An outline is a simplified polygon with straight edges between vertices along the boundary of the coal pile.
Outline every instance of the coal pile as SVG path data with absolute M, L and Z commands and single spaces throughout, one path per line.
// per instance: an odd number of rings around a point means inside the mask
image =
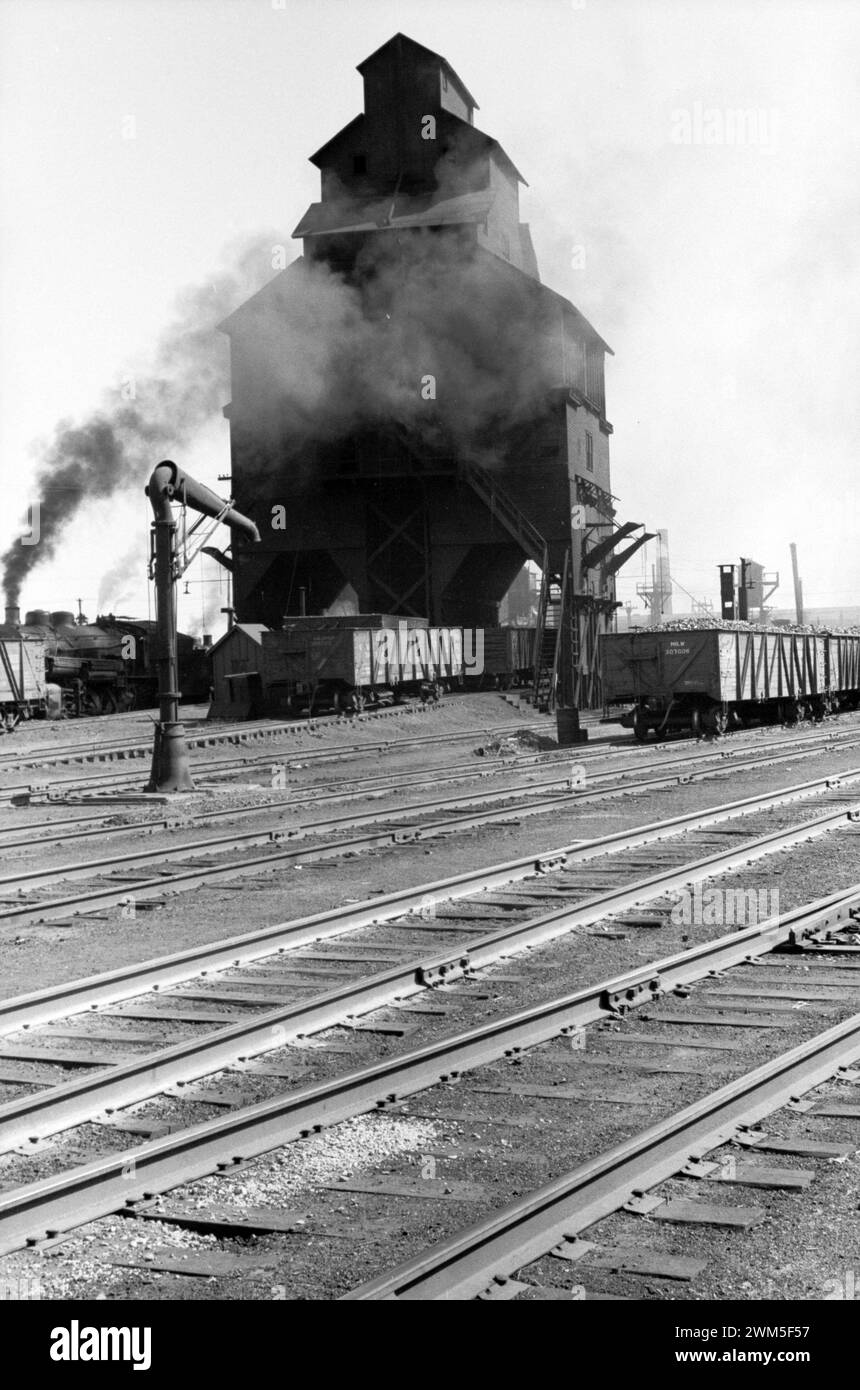
M 764 624 L 738 620 L 729 620 L 711 617 L 694 618 L 690 617 L 667 620 L 653 627 L 634 629 L 643 632 L 706 631 L 720 630 L 731 631 L 747 631 L 777 634 L 784 633 L 792 633 L 814 635 L 860 635 L 860 627 L 856 626 L 835 627 L 818 624 L 800 624 L 783 622 L 775 624 Z

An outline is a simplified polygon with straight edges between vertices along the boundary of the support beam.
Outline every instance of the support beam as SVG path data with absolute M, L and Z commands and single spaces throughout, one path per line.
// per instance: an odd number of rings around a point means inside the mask
M 618 543 L 640 527 L 642 523 L 627 522 L 609 536 L 600 541 L 590 550 L 583 554 L 582 563 L 584 569 L 594 568 L 613 550 Z
M 606 564 L 604 572 L 607 579 L 613 575 L 647 542 L 655 538 L 655 533 L 644 532 L 635 542 L 620 553 L 616 555 Z

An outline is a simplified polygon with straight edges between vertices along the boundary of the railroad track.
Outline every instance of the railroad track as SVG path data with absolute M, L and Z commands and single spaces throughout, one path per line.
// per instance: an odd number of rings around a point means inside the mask
M 277 756 L 288 764 L 291 759 L 307 764 L 335 759 L 341 760 L 373 753 L 469 741 L 473 742 L 535 730 L 546 732 L 547 724 L 545 719 L 543 723 L 511 724 L 467 731 L 428 735 L 404 739 L 397 738 L 379 743 L 368 742 L 317 750 L 278 750 Z M 50 784 L 56 791 L 109 790 L 137 786 L 140 773 L 131 771 L 90 775 L 85 778 L 69 778 L 51 784 L 31 781 L 0 788 L 0 802 L 12 800 L 34 790 L 47 791 Z M 265 758 L 255 759 L 245 757 L 193 763 L 194 775 L 227 774 L 271 763 L 273 754 L 267 754 Z M 208 735 L 192 741 L 191 746 L 204 746 L 221 741 L 235 743 L 244 741 L 241 734 L 232 733 L 228 736 Z M 151 754 L 151 743 L 128 752 L 130 757 L 144 759 Z M 41 765 L 30 760 L 22 764 L 36 769 Z M 265 729 L 257 737 L 270 737 Z
M 521 725 L 508 724 L 458 733 L 448 733 L 325 749 L 288 751 L 279 749 L 276 756 L 288 766 L 292 760 L 300 760 L 304 766 L 377 752 L 384 753 L 443 744 L 489 740 L 525 732 L 548 732 L 546 717 L 543 722 L 531 722 Z M 17 801 L 29 794 L 54 794 L 138 789 L 139 772 L 123 771 L 60 780 L 50 784 L 44 781 L 30 781 L 0 788 L 0 803 Z M 792 737 L 773 739 L 763 746 L 776 750 L 807 747 L 811 750 L 856 739 L 858 734 L 850 729 L 838 731 L 828 729 Z M 259 759 L 245 757 L 194 763 L 195 776 L 214 778 L 252 771 L 256 767 L 271 765 L 272 754 Z M 564 750 L 575 761 L 614 754 L 643 757 L 653 752 L 630 740 L 609 747 L 581 746 Z M 191 747 L 220 742 L 236 743 L 243 741 L 241 731 L 220 735 L 202 735 L 189 743 Z M 151 744 L 125 750 L 128 757 L 144 758 L 151 753 Z M 734 754 L 734 748 L 717 749 L 711 756 L 727 758 Z M 20 764 L 37 770 L 42 764 L 29 759 Z M 679 762 L 709 754 L 680 754 Z M 268 728 L 257 731 L 256 738 L 272 737 Z M 522 754 L 522 759 L 539 759 L 541 755 Z M 81 761 L 96 761 L 96 757 L 87 754 Z M 0 774 L 13 768 L 11 764 L 5 770 L 0 760 Z M 275 737 L 280 726 L 275 726 Z
M 7 904 L 0 912 L 0 926 L 35 923 L 127 904 L 131 893 L 136 904 L 164 900 L 165 893 L 182 893 L 212 883 L 253 878 L 294 864 L 339 857 L 389 845 L 435 838 L 499 822 L 566 810 L 576 805 L 675 786 L 680 778 L 672 771 L 660 777 L 630 780 L 626 774 L 612 782 L 614 773 L 591 774 L 588 789 L 566 788 L 570 774 L 539 786 L 532 783 L 490 791 L 476 792 L 385 810 L 367 810 L 287 826 L 267 827 L 172 846 L 166 855 L 163 845 L 66 865 L 20 871 L 0 879 L 0 899 Z M 848 787 L 860 778 L 860 769 L 782 789 L 776 800 L 788 801 L 811 795 L 826 795 L 841 801 L 846 795 L 836 784 Z M 310 847 L 271 848 L 262 856 L 250 852 L 257 846 L 315 837 L 324 842 Z M 38 895 L 81 879 L 91 881 L 79 891 L 48 898 Z M 365 834 L 339 839 L 324 838 L 370 826 Z M 689 781 L 710 775 L 702 769 L 686 772 L 680 780 Z M 731 765 L 753 767 L 771 762 L 772 756 Z M 723 775 L 726 766 L 721 760 L 710 764 L 712 775 Z M 231 860 L 204 856 L 224 856 L 236 850 L 244 857 Z
M 228 1237 L 258 1235 L 280 1243 L 272 1259 L 303 1289 L 313 1288 L 328 1265 L 319 1255 L 327 1239 L 360 1238 L 362 1260 L 378 1264 L 374 1279 L 360 1283 L 355 1298 L 515 1296 L 526 1281 L 502 1282 L 644 1190 L 651 1189 L 754 1122 L 822 1083 L 860 1057 L 859 979 L 853 957 L 860 884 L 727 936 L 654 960 L 588 987 L 482 1021 L 417 1048 L 283 1094 L 290 1062 L 274 1067 L 248 1062 L 223 1078 L 272 1086 L 276 1093 L 250 1103 L 210 1090 L 188 1100 L 228 1109 L 227 1115 L 187 1122 L 132 1149 L 99 1154 L 92 1162 L 8 1189 L 0 1195 L 0 1253 L 47 1241 L 111 1212 Z M 359 1172 L 302 1196 L 302 1215 L 228 1209 L 235 1175 L 257 1156 L 371 1110 L 429 1125 L 432 1152 L 422 1136 L 422 1172 Z M 520 1192 L 542 1137 L 561 1138 L 566 1149 L 587 1144 L 596 1113 L 613 1112 L 624 1141 L 555 1178 L 533 1195 L 499 1211 L 498 1194 L 453 1173 L 475 1157 L 475 1144 L 437 1133 L 461 1124 L 497 1134 L 492 1171 L 502 1171 L 501 1188 Z M 741 1074 L 715 1095 L 702 1098 L 701 1049 Z M 789 1030 L 807 1029 L 805 1041 L 749 1071 L 750 1041 L 763 1048 Z M 444 1243 L 416 1258 L 413 1252 L 426 1244 L 426 1226 L 415 1212 L 430 1201 L 450 1228 Z M 219 1172 L 220 1215 L 211 1211 L 212 1189 L 188 1189 L 168 1207 L 160 1195 Z M 333 1205 L 346 1195 L 355 1207 L 346 1233 Z M 781 1186 L 772 1175 L 733 1174 L 736 1183 Z M 462 1221 L 475 1202 L 483 1203 L 484 1220 L 464 1233 Z M 392 1249 L 411 1245 L 410 1257 L 388 1273 Z M 675 1092 L 692 1086 L 697 1097 L 678 1112 Z M 558 1114 L 590 1121 L 559 1132 Z M 441 1180 L 425 1164 L 437 1153 L 446 1166 Z M 557 1145 L 536 1155 L 558 1171 Z M 661 1119 L 636 1137 L 643 1110 Z M 618 1069 L 635 1090 L 612 1090 Z M 765 1137 L 751 1136 L 760 1153 L 774 1150 Z M 114 1264 L 135 1264 L 126 1249 L 110 1259 Z M 146 1116 L 125 1126 L 146 1133 Z M 440 999 L 457 986 L 445 985 L 433 992 Z M 313 1237 L 297 1251 L 294 1236 Z M 106 1132 L 117 1118 L 104 1116 Z
M 572 764 L 587 773 L 592 763 L 642 751 L 639 745 L 634 748 L 576 750 L 574 759 L 570 748 L 529 753 L 506 753 L 465 766 L 462 760 L 429 767 L 356 777 L 350 775 L 291 789 L 288 797 L 263 804 L 240 807 L 213 808 L 189 813 L 182 810 L 115 823 L 117 807 L 70 817 L 34 821 L 0 830 L 0 848 L 31 847 L 35 839 L 55 844 L 92 838 L 108 839 L 207 824 L 222 820 L 246 819 L 277 812 L 279 808 L 339 802 L 400 791 L 405 784 L 408 790 L 498 777 L 516 769 L 533 767 L 542 770 L 563 763 L 565 775 L 530 786 L 560 786 L 568 781 Z M 630 771 L 640 773 L 700 765 L 736 770 L 772 765 L 838 749 L 849 749 L 860 744 L 860 735 L 841 735 L 839 741 L 780 740 L 749 750 L 748 746 L 660 758 L 644 762 L 636 758 Z M 243 763 L 243 771 L 256 765 Z
M 93 737 L 92 741 L 65 745 L 36 747 L 22 751 L 16 749 L 0 754 L 0 771 L 26 766 L 81 762 L 108 762 L 129 757 L 146 757 L 152 754 L 152 740 L 142 739 L 131 741 L 120 739 L 106 740 Z M 272 720 L 246 721 L 224 727 L 221 722 L 208 724 L 205 717 L 193 722 L 200 727 L 195 731 L 193 726 L 186 728 L 186 738 L 189 748 L 215 746 L 221 743 L 239 743 L 252 742 L 310 731 L 315 732 L 332 721 L 322 720 Z M 359 725 L 406 713 L 429 712 L 432 706 L 402 705 L 349 717 L 348 723 Z M 156 723 L 156 711 L 147 712 L 151 724 Z M 93 733 L 105 730 L 99 718 Z M 347 722 L 346 717 L 340 716 L 336 722 Z
M 660 1237 L 660 1222 L 667 1222 L 670 1232 L 692 1226 L 718 1232 L 725 1239 L 712 1242 L 711 1260 L 722 1257 L 727 1231 L 739 1241 L 767 1218 L 767 1209 L 755 1202 L 763 1192 L 799 1193 L 814 1183 L 827 1163 L 846 1160 L 857 1141 L 808 1138 L 809 1120 L 843 1119 L 856 1135 L 860 1048 L 860 1014 L 855 1014 L 559 1177 L 346 1295 L 347 1301 L 465 1299 L 496 1301 L 606 1297 L 578 1281 L 617 1273 L 693 1284 L 710 1263 L 699 1242 L 692 1257 Z M 634 1219 L 615 1224 L 606 1218 L 623 1210 Z M 827 1085 L 835 1080 L 852 1082 L 849 1092 Z M 791 983 L 786 971 L 783 995 L 791 999 Z M 799 1159 L 803 1165 L 784 1166 L 787 1159 Z M 574 1269 L 575 1284 L 561 1272 Z

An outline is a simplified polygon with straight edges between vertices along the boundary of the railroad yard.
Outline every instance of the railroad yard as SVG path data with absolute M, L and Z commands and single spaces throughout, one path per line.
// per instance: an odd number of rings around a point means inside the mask
M 860 1286 L 860 557 L 857 541 L 856 298 L 857 7 L 737 3 L 372 4 L 7 2 L 0 11 L 6 81 L 3 423 L 4 534 L 0 537 L 0 1291 L 7 1363 L 44 1374 L 181 1373 L 203 1384 L 284 1374 L 286 1345 L 320 1346 L 290 1313 L 334 1303 L 600 1303 L 557 1328 L 578 1372 L 636 1358 L 658 1382 L 714 1364 L 846 1371 Z
M 643 744 L 628 729 L 587 717 L 588 743 L 559 748 L 555 721 L 514 694 L 478 693 L 318 721 L 205 721 L 205 706 L 183 709 L 196 788 L 192 794 L 142 795 L 153 721 L 145 712 L 22 726 L 0 746 L 0 1282 L 53 1299 L 823 1299 L 842 1296 L 860 1256 L 856 1228 L 860 1050 L 860 715 Z

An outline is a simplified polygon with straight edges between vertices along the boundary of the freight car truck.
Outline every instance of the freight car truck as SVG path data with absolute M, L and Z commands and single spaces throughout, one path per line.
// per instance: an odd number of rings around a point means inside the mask
M 653 730 L 658 738 L 674 730 L 721 735 L 730 727 L 755 722 L 795 722 L 802 717 L 817 718 L 857 701 L 860 636 L 820 634 L 780 630 L 706 629 L 644 631 L 603 635 L 600 640 L 604 693 L 607 704 L 633 703 L 623 721 L 641 741 Z

